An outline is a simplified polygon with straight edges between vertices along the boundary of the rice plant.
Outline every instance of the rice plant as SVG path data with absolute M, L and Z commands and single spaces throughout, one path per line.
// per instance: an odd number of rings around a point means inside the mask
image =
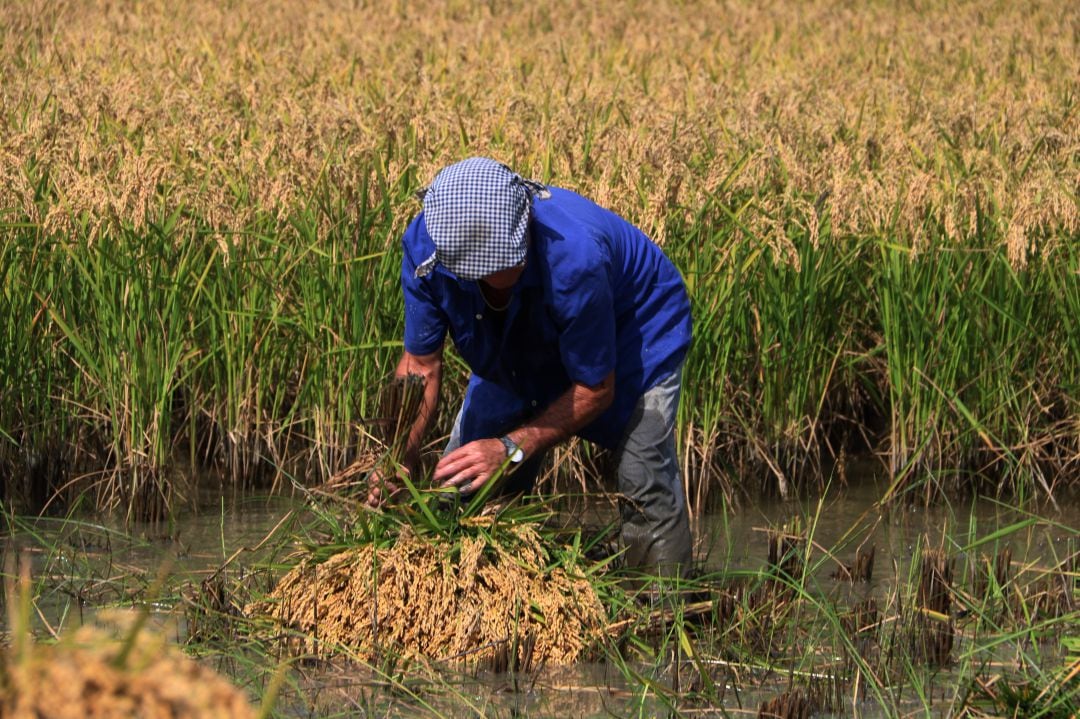
M 73 389 L 74 371 L 55 351 L 56 331 L 46 307 L 57 293 L 63 294 L 66 281 L 63 266 L 53 259 L 57 250 L 54 243 L 40 242 L 35 226 L 25 225 L 7 227 L 8 240 L 0 245 L 0 341 L 5 349 L 0 355 L 0 480 L 0 498 L 10 506 L 20 506 L 37 511 L 62 505 L 61 493 L 67 474 L 65 467 L 73 462 L 75 447 L 62 439 L 71 435 L 76 425 L 61 403 L 64 396 Z
M 577 190 L 635 222 L 666 249 L 686 276 L 697 321 L 679 430 L 694 507 L 717 495 L 730 502 L 762 487 L 793 495 L 850 448 L 885 454 L 896 483 L 892 494 L 932 501 L 951 488 L 1046 498 L 1074 483 L 1077 449 L 1076 207 L 1075 10 L 1042 0 L 1020 6 L 865 6 L 837 12 L 830 2 L 597 8 L 576 3 L 377 8 L 329 2 L 321 12 L 288 1 L 266 12 L 199 1 L 183 10 L 163 5 L 82 8 L 77 21 L 62 9 L 13 4 L 0 9 L 0 74 L 15 79 L 0 90 L 0 253 L 4 300 L 0 452 L 5 483 L 37 506 L 82 492 L 100 509 L 160 516 L 190 492 L 181 465 L 224 472 L 234 487 L 316 485 L 351 463 L 364 444 L 363 419 L 401 341 L 396 240 L 418 206 L 408 197 L 445 164 L 471 154 L 495 155 L 530 176 Z M 590 486 L 594 453 L 573 449 L 562 464 L 574 486 Z M 460 391 L 466 372 L 452 355 L 446 392 Z
M 790 495 L 789 485 L 806 476 L 823 477 L 821 454 L 829 451 L 827 435 L 841 408 L 835 407 L 845 356 L 852 350 L 851 335 L 863 319 L 843 313 L 844 301 L 858 293 L 855 286 L 861 266 L 859 243 L 853 242 L 843 245 L 797 225 L 784 233 L 791 245 L 780 252 L 763 252 L 748 281 L 752 330 L 744 339 L 747 353 L 754 359 L 748 383 L 752 403 L 745 409 L 744 421 L 749 424 L 747 434 L 774 476 L 782 497 Z M 803 224 L 817 219 L 802 217 Z
M 211 266 L 207 253 L 194 243 L 176 245 L 172 235 L 173 217 L 165 217 L 160 225 L 150 224 L 147 234 L 126 233 L 102 237 L 91 247 L 74 245 L 64 246 L 62 258 L 73 274 L 63 294 L 51 298 L 46 306 L 52 321 L 60 328 L 64 342 L 60 349 L 78 370 L 81 397 L 69 399 L 81 409 L 75 413 L 101 439 L 106 451 L 100 477 L 92 483 L 99 507 L 120 509 L 129 517 L 163 517 L 175 500 L 171 493 L 179 488 L 166 478 L 173 438 L 173 402 L 177 391 L 195 365 L 198 352 L 192 347 L 193 305 L 198 299 Z

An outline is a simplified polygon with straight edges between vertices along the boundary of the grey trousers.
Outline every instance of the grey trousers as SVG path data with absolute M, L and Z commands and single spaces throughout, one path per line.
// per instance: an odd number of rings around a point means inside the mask
M 675 439 L 675 425 L 681 389 L 681 368 L 644 393 L 638 401 L 619 446 L 615 450 L 617 465 L 617 486 L 620 493 L 621 540 L 624 547 L 627 566 L 668 576 L 688 571 L 692 558 L 692 543 L 687 509 Z M 506 491 L 529 493 L 545 457 L 541 453 L 529 458 L 507 478 Z M 459 412 L 444 453 L 460 446 L 462 410 Z

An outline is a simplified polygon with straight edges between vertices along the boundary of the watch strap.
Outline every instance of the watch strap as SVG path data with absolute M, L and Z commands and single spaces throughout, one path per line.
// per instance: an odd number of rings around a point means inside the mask
M 515 443 L 508 435 L 504 435 L 499 438 L 503 444 L 506 451 L 506 456 L 512 463 L 517 464 L 521 462 L 524 458 L 524 453 L 520 446 Z

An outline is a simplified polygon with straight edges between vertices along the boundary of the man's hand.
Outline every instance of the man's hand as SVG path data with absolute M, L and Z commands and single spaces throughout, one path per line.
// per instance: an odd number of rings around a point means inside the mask
M 378 508 L 387 502 L 393 501 L 404 489 L 403 480 L 411 475 L 406 468 L 402 467 L 392 476 L 383 476 L 386 474 L 377 469 L 371 472 L 368 477 L 368 492 L 365 505 L 372 509 Z
M 512 440 L 529 457 L 564 440 L 596 418 L 611 404 L 614 396 L 614 370 L 595 386 L 574 383 L 535 419 L 513 430 Z M 459 487 L 464 494 L 474 492 L 484 485 L 507 460 L 505 445 L 497 438 L 472 441 L 450 452 L 440 459 L 434 474 L 434 481 L 444 487 Z
M 479 490 L 503 465 L 507 460 L 506 448 L 500 440 L 492 438 L 477 440 L 461 446 L 442 457 L 439 461 L 434 474 L 434 480 L 442 487 L 458 487 L 462 493 L 469 494 Z
M 402 379 L 417 375 L 424 380 L 424 397 L 416 420 L 411 427 L 402 453 L 404 466 L 389 470 L 375 470 L 368 476 L 368 495 L 365 503 L 368 507 L 377 508 L 391 500 L 403 490 L 403 477 L 420 477 L 415 471 L 419 466 L 420 447 L 437 411 L 442 371 L 442 347 L 428 355 L 414 355 L 404 351 L 396 369 L 395 378 Z

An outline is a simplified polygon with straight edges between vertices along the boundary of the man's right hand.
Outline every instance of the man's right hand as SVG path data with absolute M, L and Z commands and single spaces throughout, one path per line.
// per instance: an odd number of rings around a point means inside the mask
M 406 468 L 402 467 L 395 473 L 384 472 L 377 469 L 372 471 L 368 477 L 368 492 L 365 504 L 368 508 L 375 509 L 380 507 L 388 502 L 392 502 L 405 488 L 403 480 L 411 475 Z
M 404 466 L 399 465 L 394 468 L 377 469 L 369 475 L 366 505 L 372 508 L 380 507 L 398 495 L 404 488 L 402 479 L 411 476 L 420 477 L 413 470 L 418 467 L 421 446 L 436 414 L 441 384 L 442 364 L 442 347 L 429 355 L 415 355 L 404 351 L 395 371 L 395 376 L 399 378 L 418 376 L 424 380 L 424 394 L 418 417 L 409 430 L 403 453 Z

